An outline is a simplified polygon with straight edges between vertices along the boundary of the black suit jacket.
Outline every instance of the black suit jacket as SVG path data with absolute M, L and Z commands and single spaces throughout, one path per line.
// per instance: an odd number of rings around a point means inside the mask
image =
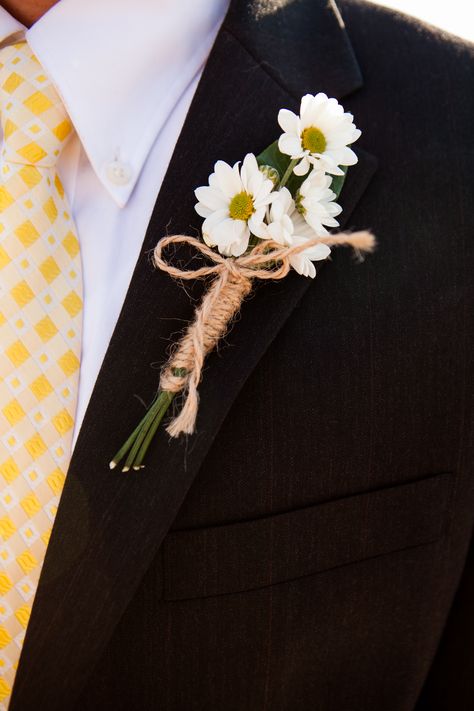
M 474 516 L 472 318 L 474 255 L 472 187 L 473 52 L 462 42 L 396 14 L 351 0 L 342 0 L 339 11 L 330 0 L 233 0 L 204 72 L 157 201 L 126 301 L 101 371 L 72 460 L 25 641 L 11 705 L 11 711 L 82 709 L 186 711 L 393 711 L 473 709 L 473 621 L 472 569 L 463 574 Z M 196 435 L 183 442 L 158 435 L 144 471 L 124 475 L 106 465 L 152 396 L 170 342 L 191 314 L 203 285 L 186 290 L 150 265 L 149 253 L 162 234 L 197 230 L 193 188 L 205 182 L 217 158 L 233 163 L 249 151 L 259 152 L 280 134 L 275 118 L 280 107 L 296 110 L 303 93 L 322 91 L 341 100 L 363 130 L 357 166 L 351 168 L 341 196 L 345 226 L 374 229 L 380 243 L 376 253 L 359 266 L 348 251 L 337 251 L 312 282 L 294 274 L 280 283 L 262 285 L 243 307 L 242 316 L 222 346 L 207 360 Z

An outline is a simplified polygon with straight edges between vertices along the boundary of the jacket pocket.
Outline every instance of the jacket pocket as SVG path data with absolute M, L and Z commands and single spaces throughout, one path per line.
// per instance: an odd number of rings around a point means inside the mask
M 167 535 L 163 542 L 164 600 L 190 599 L 251 590 L 295 579 L 377 556 L 436 541 L 443 533 L 448 517 L 450 495 L 454 477 L 453 473 L 442 473 L 413 482 L 373 491 L 250 521 L 199 529 L 175 531 Z

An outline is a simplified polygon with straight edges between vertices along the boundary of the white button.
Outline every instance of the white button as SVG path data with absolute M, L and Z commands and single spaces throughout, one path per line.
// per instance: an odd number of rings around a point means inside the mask
M 112 184 L 119 185 L 124 185 L 130 182 L 132 176 L 132 172 L 130 166 L 126 164 L 119 161 L 112 161 L 107 167 L 107 177 Z

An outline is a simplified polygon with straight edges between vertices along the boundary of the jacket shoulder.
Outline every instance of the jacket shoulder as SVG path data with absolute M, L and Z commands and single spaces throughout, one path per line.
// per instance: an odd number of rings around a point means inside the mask
M 389 101 L 392 106 L 412 111 L 416 117 L 428 127 L 434 122 L 438 122 L 438 133 L 441 125 L 450 122 L 453 133 L 451 140 L 454 149 L 466 151 L 467 147 L 458 137 L 469 131 L 474 111 L 474 93 L 472 89 L 474 73 L 474 45 L 469 42 L 419 20 L 389 9 L 361 0 L 339 0 L 338 9 L 361 69 L 365 84 L 377 101 Z
M 451 57 L 455 61 L 462 61 L 464 69 L 469 69 L 472 73 L 474 66 L 474 44 L 464 39 L 416 18 L 386 7 L 362 0 L 337 0 L 337 8 L 349 34 L 364 38 L 370 44 L 378 45 L 385 48 L 390 55 L 397 51 L 403 46 L 407 46 L 437 55 L 441 58 Z M 390 40 L 388 46 L 384 41 Z
M 357 45 L 357 49 L 370 49 L 384 54 L 392 60 L 395 56 L 400 62 L 404 59 L 403 51 L 408 51 L 408 59 L 415 53 L 424 63 L 448 61 L 450 67 L 455 65 L 458 73 L 472 80 L 474 68 L 474 44 L 418 19 L 392 9 L 361 0 L 338 0 L 337 7 L 351 40 Z

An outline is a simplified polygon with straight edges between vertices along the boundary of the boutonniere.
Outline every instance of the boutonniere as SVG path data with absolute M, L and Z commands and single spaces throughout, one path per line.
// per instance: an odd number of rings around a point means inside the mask
M 278 122 L 283 132 L 278 140 L 257 156 L 249 152 L 242 161 L 232 166 L 221 160 L 217 161 L 207 186 L 197 187 L 195 210 L 204 221 L 201 228 L 202 240 L 184 235 L 165 236 L 159 241 L 154 252 L 154 265 L 174 278 L 187 280 L 213 277 L 182 338 L 174 345 L 170 358 L 161 371 L 158 393 L 145 415 L 110 463 L 112 469 L 125 459 L 122 471 L 142 468 L 145 455 L 162 421 L 176 396 L 180 395 L 180 407 L 166 429 L 171 438 L 193 433 L 199 404 L 198 388 L 205 359 L 228 330 L 246 297 L 260 280 L 281 280 L 293 269 L 304 277 L 314 278 L 316 274 L 315 262 L 327 259 L 333 246 L 350 245 L 360 255 L 373 249 L 376 240 L 369 232 L 329 233 L 328 228 L 338 227 L 337 217 L 343 209 L 336 201 L 340 194 L 348 167 L 357 163 L 357 157 L 350 146 L 361 136 L 350 115 L 335 99 L 321 93 L 302 97 L 299 115 L 285 109 L 279 110 Z M 209 264 L 193 270 L 183 270 L 164 259 L 164 248 L 185 242 L 209 260 Z

